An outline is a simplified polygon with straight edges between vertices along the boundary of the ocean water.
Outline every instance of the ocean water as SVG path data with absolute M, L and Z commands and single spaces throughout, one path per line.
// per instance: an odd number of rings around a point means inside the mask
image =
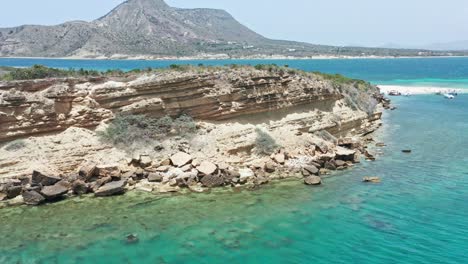
M 468 95 L 460 95 L 453 101 L 434 95 L 393 98 L 398 110 L 384 113 L 384 126 L 375 134 L 376 142 L 385 142 L 387 147 L 380 148 L 372 146 L 371 151 L 377 154 L 377 162 L 364 161 L 353 168 L 324 178 L 324 186 L 310 187 L 293 180 L 274 183 L 255 191 L 216 190 L 208 194 L 156 196 L 142 193 L 130 193 L 124 196 L 99 199 L 77 198 L 39 207 L 21 207 L 0 209 L 0 263 L 360 263 L 466 263 L 468 256 Z M 465 58 L 458 69 L 446 67 L 445 71 L 428 67 L 433 73 L 407 75 L 402 78 L 408 80 L 436 79 L 449 80 L 468 79 L 468 73 L 450 77 L 468 64 Z M 364 176 L 379 176 L 383 181 L 379 184 L 367 184 L 360 182 Z M 129 234 L 137 234 L 140 242 L 128 245 L 124 238 Z M 413 149 L 411 154 L 402 154 L 401 149 Z M 359 76 L 374 75 L 363 71 Z M 375 74 L 383 76 L 387 68 L 382 66 L 383 73 Z M 389 65 L 398 62 L 390 59 Z
M 99 70 L 118 69 L 124 70 L 152 68 L 164 68 L 172 64 L 211 65 L 221 65 L 238 64 L 247 65 L 268 64 L 287 65 L 292 68 L 296 68 L 308 71 L 319 71 L 333 74 L 338 73 L 351 77 L 367 80 L 377 84 L 387 84 L 407 86 L 430 86 L 454 88 L 468 88 L 468 57 L 454 57 L 450 58 L 410 58 L 388 59 L 334 59 L 312 60 L 181 60 L 172 60 L 148 61 L 142 60 L 75 60 L 53 59 L 24 59 L 0 58 L 0 65 L 4 66 L 27 67 L 37 64 L 66 69 L 71 68 L 79 68 Z

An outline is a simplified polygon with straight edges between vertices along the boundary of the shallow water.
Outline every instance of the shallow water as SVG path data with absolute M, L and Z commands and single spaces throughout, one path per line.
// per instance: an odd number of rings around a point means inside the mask
M 240 263 L 465 263 L 467 258 L 468 234 L 468 94 L 451 101 L 435 95 L 394 98 L 399 110 L 387 113 L 384 118 L 385 126 L 377 133 L 378 140 L 389 144 L 384 148 L 374 148 L 373 152 L 382 152 L 376 162 L 364 162 L 350 170 L 341 172 L 324 179 L 324 185 L 316 188 L 307 187 L 298 181 L 290 181 L 269 185 L 257 191 L 237 192 L 222 190 L 209 194 L 193 194 L 182 196 L 155 196 L 138 192 L 119 197 L 99 199 L 73 199 L 35 208 L 27 207 L 0 209 L 0 263 Z M 365 184 L 360 181 L 365 176 L 381 176 L 382 184 Z M 139 243 L 129 245 L 125 243 L 125 235 L 136 233 L 140 239 Z M 402 154 L 401 149 L 413 149 L 412 154 Z

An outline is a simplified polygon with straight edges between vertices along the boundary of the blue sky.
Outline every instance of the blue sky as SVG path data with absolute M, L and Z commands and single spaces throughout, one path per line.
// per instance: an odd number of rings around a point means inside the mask
M 290 0 L 286 1 L 272 0 L 166 0 L 168 4 L 178 7 L 204 7 L 225 9 L 242 23 L 254 30 L 270 38 L 295 40 L 321 44 L 378 46 L 391 43 L 402 45 L 420 45 L 443 42 L 448 42 L 468 39 L 468 0 L 462 0 Z M 101 16 L 123 1 L 119 0 L 1 0 L 0 7 L 0 27 L 14 26 L 24 24 L 57 24 L 70 20 L 92 20 Z

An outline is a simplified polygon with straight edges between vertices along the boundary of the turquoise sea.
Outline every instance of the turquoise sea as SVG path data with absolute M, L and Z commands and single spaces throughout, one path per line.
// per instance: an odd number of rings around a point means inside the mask
M 325 178 L 323 186 L 315 188 L 308 187 L 297 181 L 278 182 L 254 191 L 217 190 L 208 194 L 193 194 L 177 196 L 156 196 L 140 193 L 133 193 L 119 197 L 99 199 L 78 198 L 38 207 L 24 207 L 0 209 L 0 263 L 360 263 L 467 263 L 468 253 L 468 95 L 460 95 L 454 100 L 447 100 L 435 95 L 392 98 L 398 110 L 384 113 L 384 126 L 376 133 L 377 142 L 385 142 L 388 146 L 383 148 L 371 147 L 372 151 L 378 154 L 375 162 L 364 162 L 349 170 L 340 172 Z M 456 87 L 468 88 L 468 59 L 464 58 L 428 59 L 349 60 L 323 61 L 283 61 L 291 67 L 345 74 L 379 83 L 406 85 L 422 82 L 444 87 L 457 82 Z M 140 63 L 145 67 L 174 62 L 77 61 L 47 60 L 47 65 L 57 67 L 116 68 L 129 69 Z M 0 65 L 25 66 L 39 62 L 34 60 L 0 59 Z M 382 184 L 365 184 L 360 181 L 365 176 L 378 176 L 382 178 Z M 137 234 L 141 241 L 135 244 L 125 244 L 127 234 Z M 401 149 L 413 149 L 411 154 L 402 154 Z M 192 63 L 216 63 L 216 61 L 196 62 Z

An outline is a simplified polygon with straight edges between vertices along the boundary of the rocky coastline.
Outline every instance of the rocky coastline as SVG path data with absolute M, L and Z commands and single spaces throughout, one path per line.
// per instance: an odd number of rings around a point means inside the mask
M 365 147 L 372 141 L 371 133 L 381 125 L 380 117 L 384 108 L 389 108 L 389 101 L 381 96 L 378 88 L 362 81 L 315 73 L 305 73 L 288 68 L 270 67 L 235 67 L 193 68 L 128 75 L 121 77 L 62 78 L 37 80 L 0 82 L 0 142 L 4 142 L 0 149 L 0 207 L 14 205 L 38 205 L 63 199 L 67 197 L 89 194 L 99 197 L 123 194 L 128 191 L 141 191 L 155 193 L 204 192 L 217 187 L 245 188 L 254 189 L 271 181 L 286 178 L 296 178 L 308 185 L 321 185 L 323 175 L 354 166 L 363 157 L 370 160 L 375 160 Z M 192 117 L 196 131 L 187 136 L 177 131 L 168 130 L 164 137 L 138 144 L 126 143 L 124 147 L 103 141 L 99 133 L 107 130 L 120 115 L 140 115 L 155 118 L 176 117 L 182 114 Z

